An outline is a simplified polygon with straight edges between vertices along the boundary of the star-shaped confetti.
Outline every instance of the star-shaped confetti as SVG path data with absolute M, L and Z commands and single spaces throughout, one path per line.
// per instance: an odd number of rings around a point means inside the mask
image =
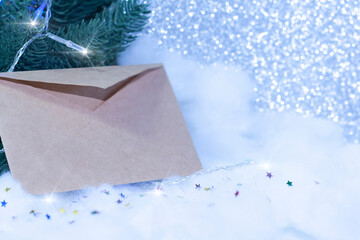
M 130 203 L 128 203 L 124 206 L 129 207 L 130 205 Z
M 121 204 L 123 202 L 119 199 L 115 202 L 117 202 L 117 204 Z
M 12 189 L 8 187 L 7 187 L 5 190 L 5 192 L 8 192 Z
M 65 212 L 64 208 L 62 208 L 58 211 L 60 211 L 60 213 L 65 213 Z
M 201 188 L 200 184 L 195 184 L 195 189 L 200 189 Z
M 104 190 L 102 191 L 101 192 L 107 195 L 110 195 L 110 191 Z
M 317 186 L 318 184 L 319 186 L 320 182 L 316 180 L 314 181 Z
M 266 177 L 268 177 L 270 180 L 273 176 L 271 172 L 267 172 Z
M 91 212 L 92 215 L 96 215 L 101 213 L 100 212 L 95 210 Z
M 7 203 L 4 199 L 1 203 L 1 207 L 6 207 Z
M 125 195 L 122 193 L 120 193 L 120 196 L 123 198 L 125 198 Z
M 237 197 L 239 195 L 239 191 L 236 191 L 235 193 L 235 197 Z
M 293 183 L 292 182 L 288 180 L 287 184 L 289 187 L 293 186 Z
M 210 189 L 211 188 L 207 187 L 203 189 L 206 191 L 209 191 Z
M 51 216 L 48 214 L 45 215 L 48 220 L 51 220 Z
M 77 209 L 76 211 L 75 209 L 73 212 L 74 215 L 77 215 L 78 213 Z
M 28 213 L 31 214 L 36 217 L 37 216 L 37 212 L 36 214 L 35 210 L 32 210 Z

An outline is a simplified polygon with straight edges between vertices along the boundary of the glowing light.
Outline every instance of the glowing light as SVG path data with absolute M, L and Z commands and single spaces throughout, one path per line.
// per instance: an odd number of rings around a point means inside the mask
M 35 21 L 31 21 L 30 25 L 32 26 L 36 26 L 37 24 L 37 22 Z
M 156 186 L 154 190 L 154 194 L 157 195 L 162 195 L 163 194 L 163 190 L 160 186 Z
M 89 51 L 87 51 L 89 50 L 85 48 L 85 49 L 81 51 L 82 54 L 87 55 Z
M 266 162 L 267 163 L 260 164 L 260 167 L 264 169 L 265 170 L 270 170 L 271 168 L 271 167 L 270 163 Z
M 51 204 L 55 201 L 54 200 L 52 196 L 49 196 L 45 197 L 44 201 L 49 204 Z

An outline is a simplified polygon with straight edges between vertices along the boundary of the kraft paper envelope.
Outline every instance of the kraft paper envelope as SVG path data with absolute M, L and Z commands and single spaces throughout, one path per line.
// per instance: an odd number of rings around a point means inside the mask
M 76 190 L 89 186 L 95 186 L 105 183 L 114 185 L 162 179 L 174 176 L 185 176 L 201 169 L 201 166 L 181 112 L 163 67 L 158 64 L 153 65 L 119 66 L 6 73 L 0 73 L 0 133 L 11 172 L 14 178 L 21 182 L 24 189 L 33 194 L 40 194 Z

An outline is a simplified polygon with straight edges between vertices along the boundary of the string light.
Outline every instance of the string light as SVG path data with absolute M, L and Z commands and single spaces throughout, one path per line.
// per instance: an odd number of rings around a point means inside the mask
M 37 39 L 47 37 L 79 52 L 83 54 L 83 55 L 87 55 L 90 51 L 88 49 L 81 46 L 69 40 L 64 39 L 60 37 L 49 32 L 48 31 L 48 27 L 51 16 L 51 12 L 52 0 L 44 0 L 39 8 L 36 10 L 34 19 L 30 22 L 30 26 L 33 27 L 37 25 L 37 20 L 43 13 L 46 6 L 46 10 L 45 23 L 42 28 L 38 31 L 38 33 L 25 43 L 18 51 L 16 55 L 12 65 L 8 71 L 9 72 L 13 72 L 20 59 L 24 53 L 26 49 L 31 43 Z
M 43 14 L 47 1 L 48 0 L 43 0 L 42 4 L 40 6 L 36 11 L 35 13 L 35 17 L 33 21 L 36 25 L 36 23 L 37 19 Z
M 89 54 L 88 53 L 88 50 L 85 48 L 69 40 L 64 39 L 51 33 L 47 33 L 46 36 L 54 40 L 67 46 L 68 47 L 78 51 L 85 55 Z
M 194 173 L 188 176 L 182 177 L 172 178 L 166 179 L 161 182 L 162 185 L 175 185 L 184 182 L 188 181 L 198 176 L 208 175 L 209 174 L 220 171 L 232 171 L 235 169 L 241 168 L 245 166 L 253 165 L 255 162 L 252 160 L 248 160 L 244 162 L 243 162 L 233 165 L 216 167 L 208 169 L 204 169 Z

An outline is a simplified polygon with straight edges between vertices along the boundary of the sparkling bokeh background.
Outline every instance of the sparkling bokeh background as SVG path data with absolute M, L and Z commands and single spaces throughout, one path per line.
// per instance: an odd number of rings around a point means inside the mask
M 358 69 L 355 63 L 359 55 L 356 42 L 358 27 L 356 2 L 290 2 L 200 1 L 152 0 L 153 16 L 146 35 L 136 40 L 118 59 L 120 65 L 162 62 L 173 86 L 195 146 L 205 170 L 181 181 L 172 178 L 153 182 L 115 186 L 106 185 L 70 192 L 36 196 L 29 195 L 9 173 L 0 176 L 0 239 L 29 239 L 29 234 L 34 239 L 117 239 L 121 236 L 126 239 L 288 239 L 320 240 L 359 239 L 360 191 L 356 191 L 360 178 L 360 144 L 345 143 L 339 125 L 327 120 L 310 117 L 305 119 L 294 113 L 331 119 L 344 127 L 348 140 L 355 141 L 359 137 L 357 107 L 356 102 L 359 95 L 357 81 Z
M 360 89 L 359 77 L 360 73 L 360 50 L 359 46 L 360 34 L 360 10 L 358 1 L 296 0 L 211 1 L 197 0 L 187 0 L 183 1 L 171 0 L 152 0 L 151 4 L 153 8 L 153 14 L 147 32 L 158 40 L 158 44 L 204 64 L 224 63 L 238 66 L 245 70 L 256 83 L 255 92 L 254 107 L 259 111 L 296 112 L 305 116 L 316 116 L 329 119 L 342 125 L 347 139 L 352 142 L 358 142 L 360 135 L 359 105 Z

